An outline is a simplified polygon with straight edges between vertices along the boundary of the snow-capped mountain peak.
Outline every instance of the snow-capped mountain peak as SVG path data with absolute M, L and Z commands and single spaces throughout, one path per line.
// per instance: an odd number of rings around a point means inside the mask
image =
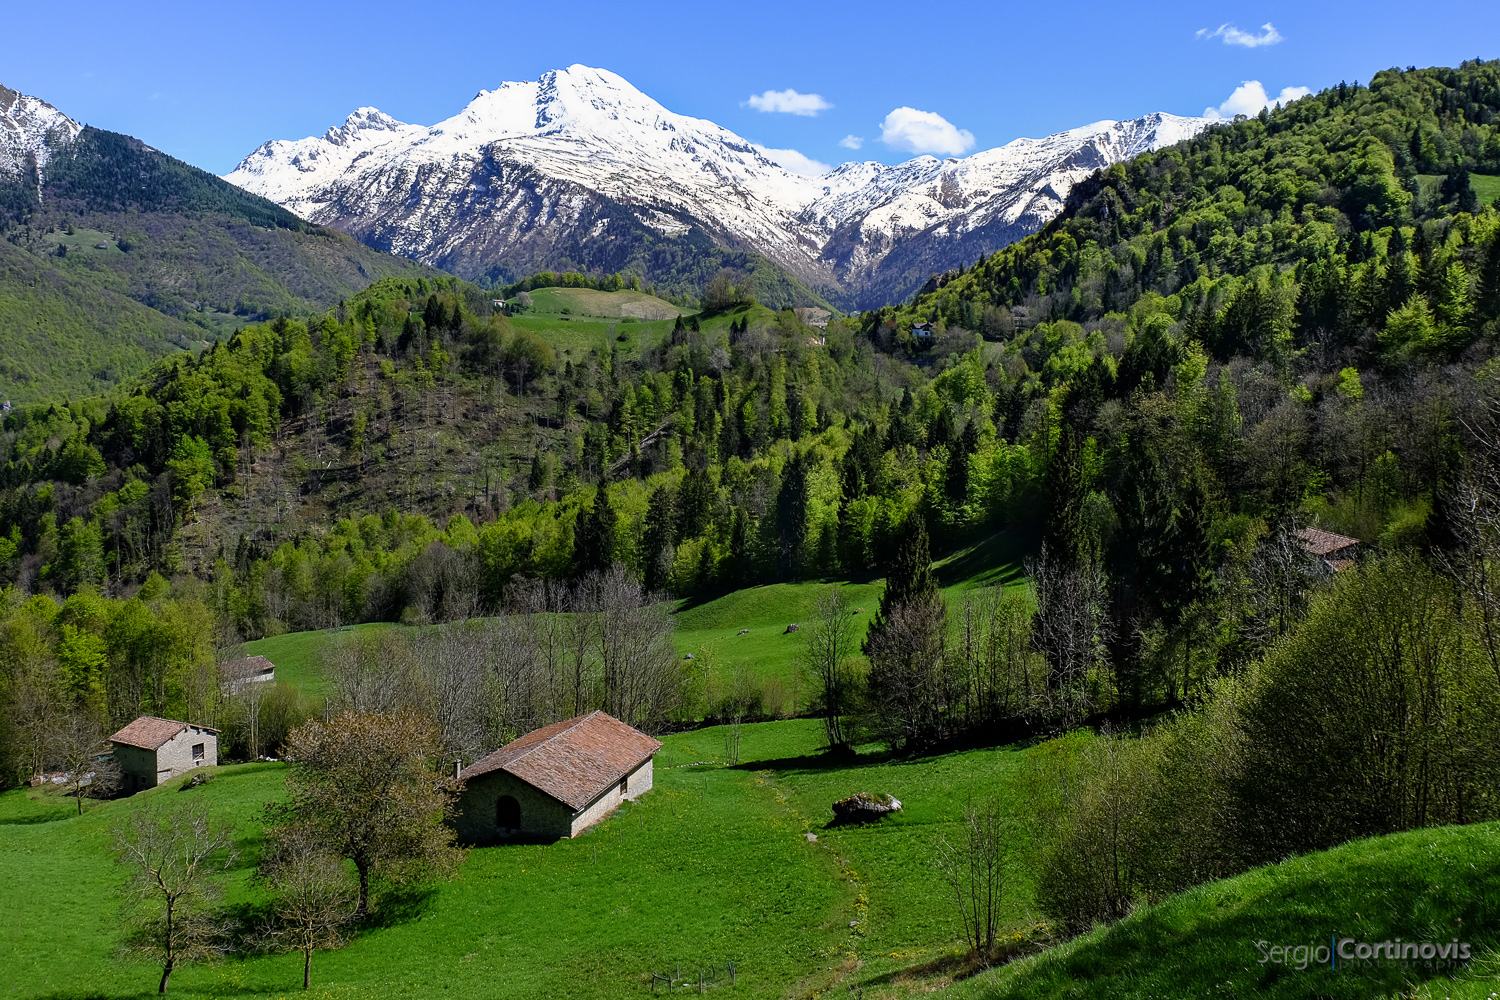
M 773 161 L 774 154 L 713 122 L 676 114 L 609 70 L 577 65 L 480 92 L 458 114 L 430 126 L 405 124 L 373 108 L 361 108 L 320 137 L 266 142 L 226 177 L 316 222 L 345 229 L 372 244 L 471 276 L 575 265 L 617 269 L 642 245 L 697 229 L 725 248 L 763 253 L 809 284 L 860 305 L 902 296 L 931 271 L 967 262 L 1044 225 L 1057 212 L 1073 183 L 1099 168 L 1189 137 L 1208 122 L 1157 113 L 1128 121 L 1100 121 L 1038 139 L 1024 138 L 958 160 L 921 156 L 892 166 L 870 161 L 841 164 L 821 177 L 803 176 Z
M 82 131 L 81 125 L 42 100 L 18 93 L 0 85 L 0 173 L 14 175 L 28 171 L 33 161 L 39 173 L 43 170 L 53 151 L 73 141 Z

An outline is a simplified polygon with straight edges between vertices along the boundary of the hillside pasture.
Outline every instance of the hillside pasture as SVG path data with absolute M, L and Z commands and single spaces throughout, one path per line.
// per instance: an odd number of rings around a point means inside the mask
M 1500 905 L 1492 889 L 1500 878 L 1500 824 L 1419 830 L 1351 843 L 1196 888 L 1048 951 L 960 984 L 947 994 L 957 1000 L 1047 1000 L 1053 998 L 1132 1000 L 1161 997 L 1364 998 L 1378 996 L 1465 998 L 1493 997 L 1500 966 L 1495 951 Z M 1374 943 L 1392 940 L 1444 943 L 1457 939 L 1473 943 L 1475 962 L 1450 973 L 1392 960 L 1385 968 L 1327 962 L 1305 967 L 1261 961 L 1255 942 L 1286 945 L 1328 945 L 1334 937 Z
M 1487 205 L 1500 201 L 1500 175 L 1470 174 L 1470 185 L 1476 195 L 1481 206 Z
M 690 975 L 736 963 L 736 995 L 806 997 L 856 977 L 860 969 L 889 970 L 952 948 L 956 932 L 941 904 L 929 856 L 968 787 L 993 788 L 1020 755 L 1017 751 L 984 751 L 902 763 L 839 763 L 817 755 L 821 730 L 813 721 L 745 725 L 739 766 L 727 766 L 723 728 L 667 736 L 653 791 L 580 838 L 550 844 L 473 849 L 457 878 L 420 898 L 393 904 L 347 948 L 314 958 L 314 987 L 335 996 L 426 997 L 439 989 L 453 998 L 613 997 L 649 992 L 651 972 Z M 220 767 L 212 783 L 180 793 L 181 779 L 130 798 L 90 806 L 84 817 L 70 816 L 65 802 L 33 789 L 0 794 L 0 876 L 11 890 L 0 905 L 0 950 L 10 957 L 3 996 L 133 996 L 150 988 L 157 974 L 147 965 L 115 961 L 122 934 L 114 919 L 118 875 L 107 853 L 112 825 L 142 806 L 202 800 L 214 816 L 236 826 L 239 851 L 228 901 L 246 915 L 262 903 L 251 874 L 260 849 L 260 809 L 281 794 L 281 764 Z M 301 970 L 297 957 L 253 955 L 178 971 L 171 992 L 184 996 L 291 995 Z M 909 803 L 905 812 L 876 826 L 828 829 L 830 799 L 867 788 L 889 789 Z M 61 899 L 48 886 L 67 884 Z
M 536 289 L 529 293 L 533 301 L 532 313 L 549 314 L 562 314 L 564 310 L 581 317 L 615 319 L 629 318 L 650 321 L 673 320 L 680 315 L 688 315 L 691 311 L 646 293 L 632 290 L 608 291 L 594 289 L 557 287 Z
M 799 632 L 787 632 L 788 625 L 807 627 L 816 619 L 818 598 L 831 586 L 840 585 L 857 611 L 863 629 L 875 618 L 883 590 L 883 579 L 848 581 L 804 581 L 747 587 L 706 600 L 682 600 L 676 605 L 674 644 L 681 657 L 693 656 L 693 673 L 711 708 L 720 696 L 750 687 L 768 695 L 763 708 L 768 714 L 797 714 L 807 711 L 811 694 L 802 676 L 799 660 L 805 645 Z M 1012 532 L 998 532 L 940 559 L 933 567 L 952 608 L 966 590 L 979 586 L 1024 587 L 1021 562 L 1026 551 L 1026 539 Z M 331 630 L 293 633 L 247 642 L 243 647 L 244 655 L 264 655 L 276 665 L 277 681 L 298 687 L 305 696 L 325 697 L 331 692 L 319 660 L 324 644 L 354 630 L 404 627 L 384 622 Z

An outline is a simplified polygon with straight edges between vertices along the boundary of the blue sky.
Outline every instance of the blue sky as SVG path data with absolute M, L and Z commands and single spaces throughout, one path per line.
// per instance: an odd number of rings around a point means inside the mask
M 318 134 L 360 105 L 373 105 L 407 122 L 431 123 L 456 113 L 479 90 L 578 62 L 612 69 L 674 111 L 711 119 L 766 147 L 795 150 L 821 164 L 857 158 L 897 162 L 923 150 L 944 154 L 985 148 L 1106 118 L 1126 118 L 1157 110 L 1194 115 L 1232 100 L 1225 113 L 1295 87 L 1320 88 L 1395 65 L 1452 65 L 1466 58 L 1500 56 L 1500 4 L 1319 3 L 871 3 L 827 5 L 807 2 L 602 4 L 272 2 L 249 4 L 14 4 L 6 16 L 0 83 L 49 101 L 81 121 L 133 135 L 203 168 L 223 173 L 264 140 Z

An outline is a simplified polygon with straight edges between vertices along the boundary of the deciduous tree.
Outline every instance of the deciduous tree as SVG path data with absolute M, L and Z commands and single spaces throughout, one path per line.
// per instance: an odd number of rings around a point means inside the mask
M 371 881 L 377 877 L 395 884 L 417 882 L 447 875 L 463 857 L 446 822 L 453 808 L 458 783 L 446 770 L 440 734 L 432 721 L 407 710 L 389 714 L 343 712 L 327 722 L 311 720 L 288 736 L 284 757 L 292 766 L 287 780 L 289 801 L 269 807 L 268 814 L 275 826 L 298 827 L 332 853 L 353 862 L 358 876 L 359 913 L 369 912 Z
M 130 923 L 129 948 L 162 964 L 158 993 L 166 994 L 172 972 L 183 963 L 212 959 L 221 953 L 225 924 L 217 905 L 223 892 L 219 877 L 231 867 L 235 858 L 231 828 L 212 823 L 201 803 L 182 809 L 169 809 L 155 805 L 141 807 L 115 831 L 115 856 L 126 873 L 126 916 Z

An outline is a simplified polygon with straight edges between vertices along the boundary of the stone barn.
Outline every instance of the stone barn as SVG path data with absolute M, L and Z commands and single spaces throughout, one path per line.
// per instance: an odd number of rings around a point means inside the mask
M 663 744 L 603 712 L 597 711 L 530 732 L 459 772 L 465 786 L 459 801 L 457 832 L 461 840 L 475 844 L 574 837 L 606 817 L 623 801 L 633 800 L 653 787 L 653 757 Z
M 140 717 L 109 737 L 121 770 L 121 790 L 127 794 L 153 787 L 174 777 L 199 767 L 217 766 L 217 729 L 156 717 Z

